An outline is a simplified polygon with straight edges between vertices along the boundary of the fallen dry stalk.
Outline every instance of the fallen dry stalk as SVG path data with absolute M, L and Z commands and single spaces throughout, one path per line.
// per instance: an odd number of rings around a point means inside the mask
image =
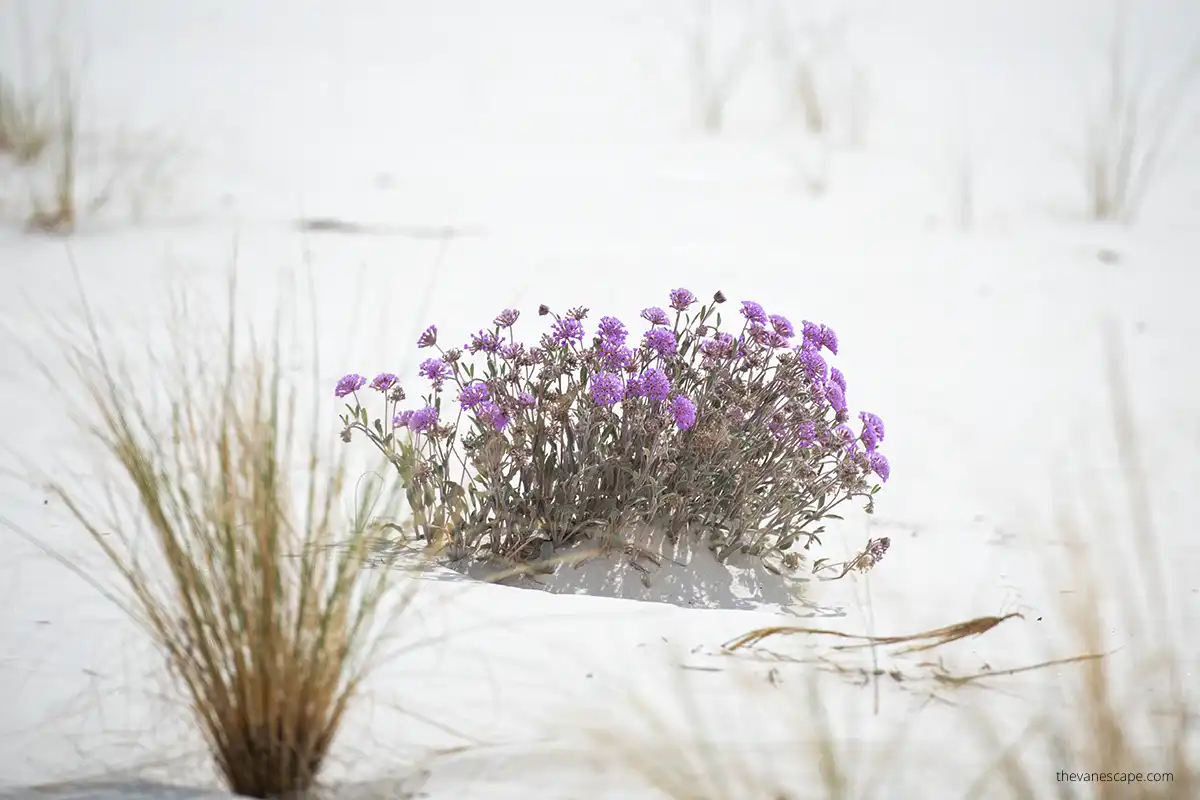
M 851 634 L 835 630 L 793 626 L 773 626 L 754 630 L 723 645 L 724 650 L 731 651 L 750 646 L 772 636 L 804 634 L 819 635 L 855 640 L 851 644 L 835 645 L 834 649 L 843 650 L 882 645 L 913 644 L 900 650 L 898 654 L 915 652 L 927 650 L 969 637 L 982 635 L 1009 619 L 1016 617 L 1024 619 L 1020 613 L 1013 612 L 1000 617 L 985 616 L 919 633 L 899 636 L 874 636 Z

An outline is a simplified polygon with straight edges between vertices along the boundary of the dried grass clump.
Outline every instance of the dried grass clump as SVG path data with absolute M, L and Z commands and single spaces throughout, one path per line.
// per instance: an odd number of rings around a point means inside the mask
M 34 94 L 20 92 L 12 81 L 0 74 L 0 154 L 8 154 L 19 164 L 25 165 L 37 161 L 50 144 L 53 138 L 51 125 L 44 110 L 44 103 Z
M 1126 6 L 1121 1 L 1107 48 L 1102 95 L 1087 109 L 1080 166 L 1091 219 L 1099 221 L 1133 221 L 1156 179 L 1178 154 L 1180 147 L 1195 137 L 1194 103 L 1200 83 L 1200 47 L 1193 50 L 1186 61 L 1159 85 L 1153 85 L 1133 69 L 1128 56 Z
M 98 421 L 89 427 L 119 468 L 111 477 L 108 513 L 92 511 L 79 486 L 52 486 L 119 576 L 114 587 L 73 566 L 142 625 L 162 654 L 230 791 L 248 797 L 273 797 L 310 789 L 319 776 L 346 713 L 375 662 L 390 616 L 406 609 L 411 593 L 389 583 L 390 570 L 362 570 L 370 549 L 367 524 L 373 498 L 363 497 L 352 520 L 342 519 L 338 509 L 347 480 L 346 461 L 328 457 L 316 414 L 309 434 L 297 409 L 301 391 L 285 384 L 281 373 L 279 323 L 269 349 L 251 342 L 249 357 L 240 357 L 232 285 L 224 358 L 212 359 L 198 341 L 204 337 L 181 304 L 167 360 L 152 357 L 169 411 L 165 422 L 138 387 L 146 384 L 111 362 L 94 318 L 87 312 L 89 338 L 63 338 L 66 355 Z

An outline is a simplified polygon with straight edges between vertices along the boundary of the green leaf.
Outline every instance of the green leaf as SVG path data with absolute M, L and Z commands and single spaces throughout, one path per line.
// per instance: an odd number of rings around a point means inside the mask
M 374 425 L 377 432 L 381 437 L 384 435 L 382 423 L 379 419 L 374 420 Z

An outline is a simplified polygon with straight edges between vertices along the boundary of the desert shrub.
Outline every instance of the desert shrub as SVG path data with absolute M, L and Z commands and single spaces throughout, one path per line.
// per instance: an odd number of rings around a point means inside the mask
M 636 346 L 630 346 L 628 327 L 616 317 L 602 317 L 586 345 L 588 308 L 575 308 L 562 315 L 540 306 L 551 325 L 535 347 L 518 342 L 513 331 L 520 312 L 505 310 L 461 348 L 442 348 L 436 326 L 426 329 L 417 345 L 439 352 L 420 364 L 420 374 L 432 387 L 415 409 L 399 409 L 406 396 L 394 374 L 378 374 L 369 386 L 384 395 L 384 414 L 372 420 L 358 395 L 367 378 L 353 373 L 339 380 L 335 395 L 352 398 L 342 419 L 344 441 L 362 433 L 391 459 L 406 481 L 417 534 L 457 558 L 473 555 L 518 562 L 583 541 L 628 548 L 617 533 L 642 524 L 663 532 L 672 543 L 694 534 L 723 562 L 735 551 L 759 556 L 773 568 L 796 569 L 801 559 L 794 546 L 820 544 L 821 522 L 849 499 L 864 498 L 869 513 L 877 488 L 868 478 L 888 479 L 890 464 L 879 448 L 885 427 L 876 414 L 860 413 L 861 430 L 851 429 L 844 376 L 821 353 L 838 353 L 838 338 L 830 327 L 805 321 L 797 345 L 793 323 L 748 300 L 740 305 L 739 324 L 726 329 L 718 308 L 726 299 L 719 291 L 711 303 L 700 304 L 688 289 L 670 292 L 670 312 L 654 306 L 640 312 L 647 327 Z

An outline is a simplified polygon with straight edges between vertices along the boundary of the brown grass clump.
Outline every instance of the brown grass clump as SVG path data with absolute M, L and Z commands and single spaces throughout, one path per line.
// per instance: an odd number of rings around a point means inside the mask
M 118 575 L 115 587 L 70 565 L 140 623 L 164 656 L 219 771 L 232 793 L 251 797 L 273 797 L 310 789 L 318 778 L 345 715 L 373 665 L 384 635 L 377 623 L 407 607 L 411 594 L 389 583 L 390 570 L 362 570 L 370 545 L 367 524 L 373 503 L 362 499 L 352 520 L 339 519 L 338 509 L 348 475 L 345 460 L 330 460 L 321 443 L 319 417 L 314 414 L 312 434 L 301 433 L 297 388 L 286 386 L 279 367 L 280 342 L 278 321 L 271 349 L 250 342 L 250 356 L 239 358 L 232 284 L 224 358 L 210 359 L 197 340 L 203 328 L 189 325 L 185 305 L 180 308 L 168 361 L 154 359 L 169 412 L 164 423 L 139 393 L 142 385 L 108 359 L 95 321 L 88 311 L 88 339 L 63 339 L 67 358 L 98 421 L 89 428 L 118 466 L 109 489 L 109 513 L 93 512 L 77 488 L 59 484 L 52 487 Z
M 15 84 L 0 74 L 0 153 L 9 154 L 18 164 L 28 164 L 38 160 L 53 139 L 50 123 L 44 112 L 43 104 L 37 97 L 19 92 Z

